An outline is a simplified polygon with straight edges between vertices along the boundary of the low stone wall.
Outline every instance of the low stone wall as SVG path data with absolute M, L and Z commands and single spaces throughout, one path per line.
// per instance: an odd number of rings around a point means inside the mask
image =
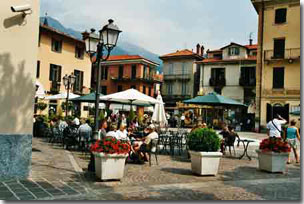
M 19 178 L 25 178 L 29 176 L 31 168 L 32 146 L 32 135 L 26 134 L 27 135 L 17 134 L 0 134 L 0 179 Z

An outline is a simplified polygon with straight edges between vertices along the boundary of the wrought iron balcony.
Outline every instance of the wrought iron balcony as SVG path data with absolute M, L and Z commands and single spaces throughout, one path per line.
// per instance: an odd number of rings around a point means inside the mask
M 190 99 L 191 97 L 191 95 L 187 94 L 188 95 L 176 94 L 166 94 L 164 93 L 162 97 L 163 97 L 164 100 L 183 100 Z
M 212 86 L 217 87 L 221 87 L 226 86 L 226 80 L 225 78 L 217 79 L 211 77 L 209 80 L 209 85 Z
M 57 81 L 51 81 L 50 92 L 52 94 L 58 94 L 60 91 L 60 87 L 61 83 Z
M 148 83 L 152 83 L 161 82 L 161 80 L 159 78 L 155 77 L 151 76 L 153 77 L 148 76 L 150 77 L 135 77 L 137 78 L 127 76 L 121 77 L 116 77 L 112 76 L 111 79 L 111 80 L 119 82 L 129 82 L 134 81 L 132 82 L 139 81 L 140 81 Z
M 191 75 L 189 74 L 165 74 L 164 76 L 164 80 L 168 80 L 166 81 L 171 80 L 189 80 L 191 79 Z
M 250 87 L 251 86 L 255 86 L 256 84 L 256 78 L 252 78 L 240 77 L 239 80 L 239 85 L 242 86 L 246 86 Z
M 284 53 L 275 53 L 274 50 L 265 50 L 264 53 L 264 60 L 269 60 L 267 61 L 276 60 L 291 60 L 300 59 L 300 52 L 301 54 L 300 48 L 289 48 L 291 49 L 286 49 L 285 48 Z

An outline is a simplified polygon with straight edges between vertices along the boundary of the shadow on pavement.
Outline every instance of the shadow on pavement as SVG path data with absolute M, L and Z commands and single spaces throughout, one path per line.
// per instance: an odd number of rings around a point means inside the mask
M 230 181 L 224 181 L 225 185 L 230 185 L 236 187 L 241 187 L 247 191 L 255 194 L 263 199 L 270 200 L 299 200 L 301 197 L 301 186 L 300 179 L 301 173 L 300 168 L 292 167 L 288 167 L 288 171 L 285 173 L 271 173 L 259 170 L 257 167 L 251 167 L 246 166 L 242 167 L 239 167 L 230 172 L 228 171 L 222 173 L 227 177 L 231 178 Z

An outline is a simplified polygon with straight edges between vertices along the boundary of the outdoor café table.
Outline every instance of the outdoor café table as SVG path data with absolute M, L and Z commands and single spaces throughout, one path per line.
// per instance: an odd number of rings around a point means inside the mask
M 241 142 L 242 142 L 243 146 L 244 146 L 244 150 L 243 154 L 238 158 L 241 159 L 246 155 L 249 159 L 250 161 L 251 159 L 251 158 L 248 154 L 247 150 L 248 150 L 249 143 L 254 142 L 253 140 L 243 139 L 238 140 Z

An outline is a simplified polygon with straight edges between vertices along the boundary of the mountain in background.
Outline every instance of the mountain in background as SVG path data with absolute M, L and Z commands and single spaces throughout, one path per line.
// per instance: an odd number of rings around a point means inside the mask
M 139 46 L 129 43 L 125 41 L 119 41 L 119 45 L 118 45 L 112 50 L 111 55 L 139 55 L 157 63 L 160 64 L 157 68 L 157 69 L 161 74 L 163 65 L 162 60 L 160 60 L 158 55 L 151 52 Z M 45 18 L 47 19 L 48 26 L 49 26 L 61 32 L 65 33 L 74 37 L 81 40 L 82 38 L 81 32 L 77 31 L 73 29 L 64 27 L 59 21 L 51 17 L 46 17 L 40 17 L 40 23 L 43 24 L 45 20 Z

